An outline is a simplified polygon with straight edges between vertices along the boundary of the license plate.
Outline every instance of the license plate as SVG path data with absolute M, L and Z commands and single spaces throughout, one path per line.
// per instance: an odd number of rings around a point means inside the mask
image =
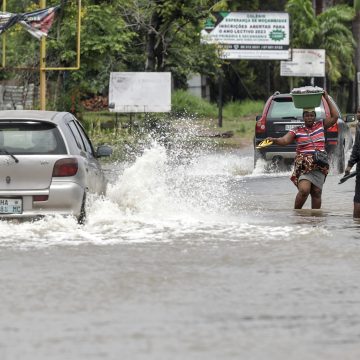
M 16 199 L 0 198 L 0 214 L 21 214 L 22 212 L 22 199 Z
M 288 125 L 285 125 L 285 130 L 288 131 L 292 129 L 297 126 L 299 125 L 286 124 Z

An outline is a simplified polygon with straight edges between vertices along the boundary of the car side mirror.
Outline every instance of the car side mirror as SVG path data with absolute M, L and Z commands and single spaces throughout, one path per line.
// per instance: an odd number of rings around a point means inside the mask
M 107 145 L 102 145 L 98 147 L 97 148 L 96 153 L 96 157 L 98 158 L 103 157 L 107 157 L 111 155 L 112 153 L 113 152 L 111 147 Z
M 262 115 L 256 115 L 256 121 L 260 120 L 261 116 Z
M 356 118 L 356 115 L 354 114 L 349 114 L 347 115 L 346 116 L 345 121 L 346 123 L 350 122 L 354 122 Z

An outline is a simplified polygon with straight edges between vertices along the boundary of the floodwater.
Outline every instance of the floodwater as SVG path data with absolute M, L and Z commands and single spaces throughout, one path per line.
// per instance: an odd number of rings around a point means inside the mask
M 340 175 L 330 173 L 324 185 L 322 210 L 311 211 L 308 202 L 303 210 L 292 210 L 296 189 L 289 179 L 290 172 L 265 173 L 261 163 L 253 170 L 252 149 L 230 152 L 189 152 L 183 157 L 175 155 L 157 143 L 153 143 L 132 162 L 108 166 L 109 187 L 107 198 L 92 198 L 85 226 L 77 225 L 73 219 L 57 217 L 32 223 L 0 222 L 0 359 L 7 360 L 151 359 L 155 360 L 242 359 L 253 360 L 324 359 L 358 359 L 360 355 L 360 223 L 352 219 L 353 178 L 338 186 Z

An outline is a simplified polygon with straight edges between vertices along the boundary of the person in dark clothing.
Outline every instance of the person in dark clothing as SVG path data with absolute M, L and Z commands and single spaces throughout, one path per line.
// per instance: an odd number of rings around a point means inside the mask
M 357 110 L 356 117 L 358 121 L 356 128 L 355 140 L 347 167 L 345 170 L 345 175 L 349 174 L 353 166 L 356 164 L 356 171 L 359 175 L 356 175 L 355 194 L 353 202 L 354 202 L 353 215 L 354 218 L 360 218 L 360 105 Z

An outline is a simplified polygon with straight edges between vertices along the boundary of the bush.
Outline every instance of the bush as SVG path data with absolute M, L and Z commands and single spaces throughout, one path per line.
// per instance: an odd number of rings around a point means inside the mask
M 217 118 L 218 114 L 218 109 L 217 104 L 213 104 L 204 99 L 202 99 L 184 90 L 176 90 L 172 96 L 172 113 L 176 116 L 183 116 L 183 115 L 211 118 Z M 223 115 L 224 119 L 233 120 L 246 116 L 261 113 L 264 105 L 264 101 L 255 101 L 246 99 L 242 101 L 235 101 L 224 104 L 223 109 Z
M 211 103 L 188 92 L 183 90 L 176 90 L 172 95 L 172 114 L 175 116 L 183 116 L 185 115 L 203 117 L 216 117 L 218 111 L 216 105 Z
M 229 119 L 229 120 L 250 115 L 261 113 L 264 106 L 264 102 L 260 101 L 256 101 L 245 99 L 247 100 L 230 102 L 226 104 L 225 105 L 223 109 L 223 115 L 224 117 Z

